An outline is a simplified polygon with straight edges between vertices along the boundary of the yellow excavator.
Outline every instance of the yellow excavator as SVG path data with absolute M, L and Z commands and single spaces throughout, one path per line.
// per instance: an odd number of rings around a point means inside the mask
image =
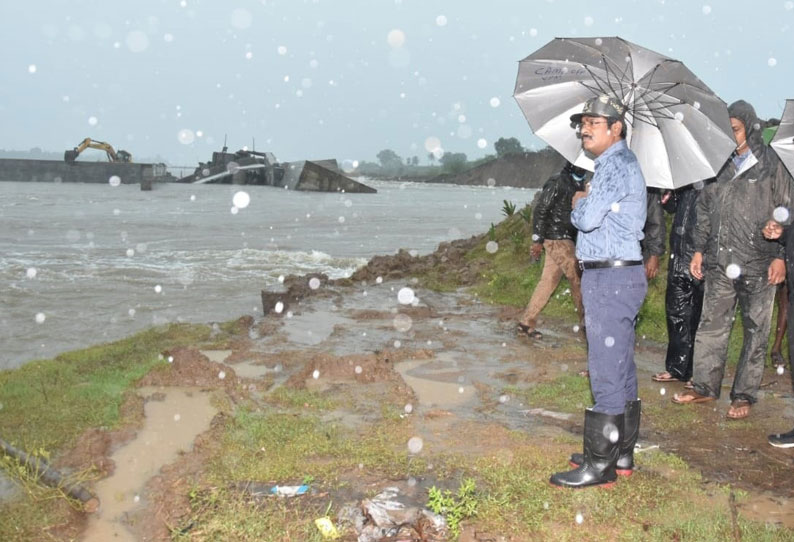
M 105 151 L 110 162 L 119 162 L 128 163 L 132 161 L 130 152 L 122 150 L 116 151 L 110 144 L 101 141 L 93 140 L 90 138 L 86 138 L 77 146 L 71 150 L 66 150 L 64 156 L 65 162 L 71 164 L 75 162 L 77 157 L 87 148 L 92 148 Z

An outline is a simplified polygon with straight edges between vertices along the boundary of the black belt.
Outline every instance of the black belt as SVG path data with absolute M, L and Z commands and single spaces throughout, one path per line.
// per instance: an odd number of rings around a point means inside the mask
M 579 260 L 578 265 L 580 270 L 591 269 L 609 268 L 624 267 L 642 265 L 644 261 L 640 260 L 608 260 L 586 261 Z

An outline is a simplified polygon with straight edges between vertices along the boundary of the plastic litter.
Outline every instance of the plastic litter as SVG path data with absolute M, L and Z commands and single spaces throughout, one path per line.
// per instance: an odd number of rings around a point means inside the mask
M 304 494 L 308 491 L 310 486 L 306 485 L 294 486 L 282 486 L 276 485 L 271 488 L 270 491 L 271 494 L 282 497 L 291 497 Z
M 325 516 L 320 518 L 315 519 L 315 524 L 320 532 L 324 538 L 329 539 L 336 539 L 340 537 L 339 533 L 332 521 L 329 517 Z

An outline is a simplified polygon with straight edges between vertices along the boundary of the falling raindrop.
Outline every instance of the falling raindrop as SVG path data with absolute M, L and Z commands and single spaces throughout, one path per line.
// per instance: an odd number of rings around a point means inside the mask
M 770 57 L 767 62 L 769 67 L 774 67 L 777 65 L 777 61 L 776 58 L 772 57 Z
M 401 346 L 401 341 L 399 340 L 395 340 L 393 343 L 394 348 L 400 348 Z
M 396 330 L 400 332 L 406 332 L 410 330 L 412 326 L 413 322 L 411 317 L 407 315 L 403 314 L 397 314 L 393 320 L 393 325 Z
M 354 370 L 356 374 L 361 374 L 363 370 L 362 367 L 357 365 Z
M 704 5 L 702 8 L 702 12 L 704 15 L 708 15 L 710 14 L 712 9 L 711 6 L 708 5 Z
M 492 97 L 489 102 L 490 106 L 495 108 L 500 106 L 501 103 L 499 98 L 497 97 Z
M 610 207 L 612 212 L 617 213 L 620 211 L 620 203 L 616 202 L 613 202 Z
M 223 371 L 221 370 L 218 374 L 218 378 L 222 380 L 225 379 L 226 375 L 225 371 Z
M 181 415 L 177 413 L 177 414 L 174 415 L 174 421 L 177 422 L 181 420 Z
M 315 369 L 312 374 L 313 379 L 317 380 L 319 378 L 320 374 L 319 370 Z
M 171 357 L 170 354 L 167 359 L 168 363 L 173 363 L 174 359 L 172 355 Z
M 245 208 L 249 205 L 250 201 L 250 196 L 247 192 L 243 191 L 239 191 L 234 194 L 233 199 L 233 205 L 239 209 Z
M 411 454 L 417 454 L 422 451 L 423 445 L 423 440 L 419 437 L 411 437 L 408 442 L 408 448 Z
M 443 15 L 440 15 L 436 17 L 436 25 L 440 27 L 446 26 L 447 22 L 447 17 Z
M 583 522 L 583 516 L 581 513 L 577 513 L 575 517 L 575 520 L 577 524 L 582 524 Z
M 725 272 L 726 276 L 730 279 L 734 279 L 738 278 L 741 274 L 741 269 L 739 265 L 735 264 L 729 264 L 726 268 Z
M 781 365 L 776 368 L 776 371 L 778 375 L 783 375 L 785 370 L 784 366 Z
M 36 323 L 41 324 L 46 320 L 46 315 L 43 313 L 40 312 L 35 315 L 35 319 Z
M 381 284 L 383 282 L 383 278 L 380 276 L 379 275 L 376 279 L 376 284 Z
M 510 399 L 508 395 L 504 394 L 499 397 L 499 402 L 505 404 L 503 403 L 507 403 L 509 400 Z
M 277 314 L 281 314 L 284 308 L 284 306 L 283 302 L 280 301 L 275 304 L 274 310 Z
M 787 207 L 780 206 L 776 208 L 773 212 L 773 216 L 774 220 L 780 223 L 784 223 L 789 219 L 790 213 Z
M 110 186 L 114 187 L 118 187 L 121 183 L 121 180 L 119 176 L 115 175 L 114 175 L 110 177 L 108 183 L 109 181 Z
M 661 387 L 660 392 L 661 395 L 665 395 L 666 393 L 666 389 Z
M 404 287 L 399 290 L 397 298 L 399 303 L 405 305 L 409 305 L 414 301 L 415 297 L 415 293 L 410 287 Z
M 320 279 L 316 277 L 312 277 L 309 281 L 309 285 L 310 289 L 315 290 L 319 288 L 320 286 Z
M 404 410 L 406 414 L 410 414 L 412 412 L 413 408 L 412 403 L 411 405 L 410 403 L 405 405 Z
M 493 254 L 497 252 L 499 247 L 498 243 L 495 241 L 488 241 L 485 248 L 488 253 Z
M 154 287 L 154 291 L 159 294 L 160 293 L 162 292 L 162 288 L 161 285 L 157 285 Z
M 604 343 L 607 347 L 611 347 L 614 346 L 615 342 L 615 341 L 614 337 L 610 336 L 608 336 L 607 338 L 606 336 Z
M 28 279 L 32 279 L 36 278 L 37 274 L 37 272 L 36 268 L 30 268 L 26 269 L 26 276 Z
M 580 326 L 578 325 L 574 325 L 573 328 L 572 328 L 575 333 L 578 333 L 580 329 Z

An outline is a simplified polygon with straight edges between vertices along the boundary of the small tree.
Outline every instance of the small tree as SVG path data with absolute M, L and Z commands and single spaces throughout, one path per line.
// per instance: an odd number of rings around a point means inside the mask
M 431 152 L 428 155 L 428 160 L 432 166 L 435 162 L 436 158 L 435 153 Z
M 402 158 L 398 155 L 393 150 L 389 149 L 385 149 L 380 151 L 376 156 L 379 161 L 381 165 L 384 169 L 394 169 L 399 168 L 402 164 Z
M 513 137 L 509 138 L 500 138 L 493 144 L 496 151 L 497 157 L 501 158 L 502 157 L 509 154 L 516 154 L 523 153 L 524 149 L 518 139 Z
M 468 162 L 467 157 L 465 153 L 445 153 L 443 157 L 439 160 L 441 164 L 447 172 L 454 174 L 460 173 L 465 170 Z

